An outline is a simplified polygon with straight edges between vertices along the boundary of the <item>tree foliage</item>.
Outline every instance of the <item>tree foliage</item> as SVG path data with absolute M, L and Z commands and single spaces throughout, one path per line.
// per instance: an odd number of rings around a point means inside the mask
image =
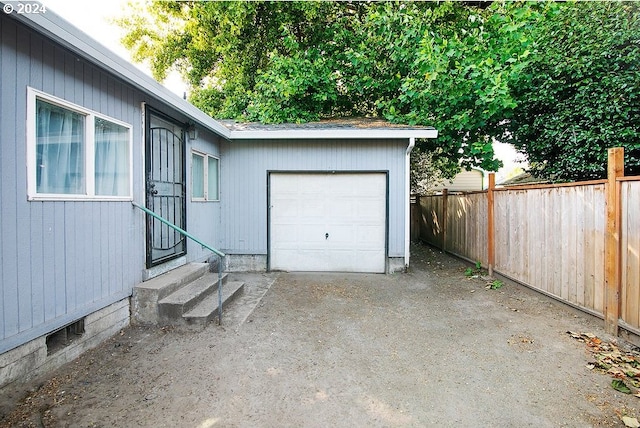
M 560 179 L 583 178 L 585 165 L 588 177 L 601 173 L 603 147 L 631 143 L 637 136 L 630 124 L 638 118 L 638 24 L 635 4 L 528 2 L 226 2 L 172 2 L 153 0 L 120 22 L 127 32 L 124 42 L 139 60 L 150 61 L 155 76 L 161 80 L 170 68 L 176 68 L 191 82 L 191 102 L 214 117 L 269 122 L 303 122 L 338 116 L 377 116 L 399 123 L 434 126 L 440 131 L 438 140 L 419 142 L 415 152 L 428 154 L 429 162 L 450 177 L 462 167 L 478 167 L 495 171 L 501 164 L 493 157 L 492 138 L 513 141 L 545 175 Z
M 565 181 L 606 178 L 607 147 L 625 147 L 627 165 L 634 170 L 640 163 L 640 20 L 638 3 L 627 2 L 585 2 L 567 4 L 541 23 L 536 35 L 532 58 L 520 73 L 513 75 L 509 86 L 518 106 L 506 127 L 503 141 L 510 141 L 527 155 L 537 175 L 556 181 Z

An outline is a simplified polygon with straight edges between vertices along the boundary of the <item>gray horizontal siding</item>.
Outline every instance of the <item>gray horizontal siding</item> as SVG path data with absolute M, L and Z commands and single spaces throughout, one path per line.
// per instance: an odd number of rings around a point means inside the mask
M 389 257 L 404 257 L 404 224 L 405 202 L 404 188 L 405 152 L 408 141 L 329 141 L 325 140 L 309 141 L 288 141 L 252 141 L 227 143 L 223 145 L 221 164 L 221 196 L 222 222 L 225 226 L 221 232 L 219 245 L 230 254 L 267 254 L 267 171 L 389 171 Z
M 144 218 L 127 202 L 105 202 L 27 201 L 26 138 L 26 103 L 28 86 L 133 125 L 134 147 L 134 195 L 142 195 L 142 165 L 140 111 L 141 95 L 115 78 L 109 76 L 3 15 L 0 30 L 0 64 L 3 70 L 0 79 L 0 170 L 2 178 L 0 186 L 0 210 L 2 239 L 0 243 L 0 297 L 0 353 L 49 332 L 131 294 L 132 287 L 141 280 L 144 266 Z

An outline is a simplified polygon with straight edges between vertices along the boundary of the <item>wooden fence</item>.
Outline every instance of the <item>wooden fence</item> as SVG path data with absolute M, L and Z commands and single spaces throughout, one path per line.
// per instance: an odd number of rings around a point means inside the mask
M 640 177 L 622 177 L 622 149 L 611 149 L 610 154 L 610 174 L 608 180 L 554 185 L 518 186 L 496 189 L 491 176 L 489 191 L 462 194 L 450 194 L 444 190 L 443 195 L 418 197 L 414 213 L 419 216 L 419 239 L 472 262 L 479 261 L 492 272 L 500 274 L 604 319 L 608 332 L 617 333 L 619 326 L 640 336 Z

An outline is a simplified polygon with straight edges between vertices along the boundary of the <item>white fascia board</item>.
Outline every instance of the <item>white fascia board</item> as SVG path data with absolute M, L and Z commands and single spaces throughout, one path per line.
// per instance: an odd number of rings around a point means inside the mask
M 406 139 L 410 138 L 421 139 L 430 139 L 437 138 L 438 132 L 434 129 L 331 129 L 293 129 L 289 130 L 254 130 L 230 131 L 230 140 L 248 140 L 289 139 Z
M 51 11 L 47 9 L 47 13 L 35 14 L 18 14 L 14 12 L 10 16 L 18 21 L 39 32 L 69 50 L 145 93 L 156 98 L 175 109 L 202 126 L 229 140 L 229 130 L 221 124 L 191 104 L 184 100 L 132 65 Z M 4 6 L 7 2 L 0 1 L 0 5 Z

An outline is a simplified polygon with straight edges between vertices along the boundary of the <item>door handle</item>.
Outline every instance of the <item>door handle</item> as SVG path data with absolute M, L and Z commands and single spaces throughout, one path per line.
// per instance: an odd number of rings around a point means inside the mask
M 325 233 L 325 239 L 328 239 L 329 235 L 328 233 Z

